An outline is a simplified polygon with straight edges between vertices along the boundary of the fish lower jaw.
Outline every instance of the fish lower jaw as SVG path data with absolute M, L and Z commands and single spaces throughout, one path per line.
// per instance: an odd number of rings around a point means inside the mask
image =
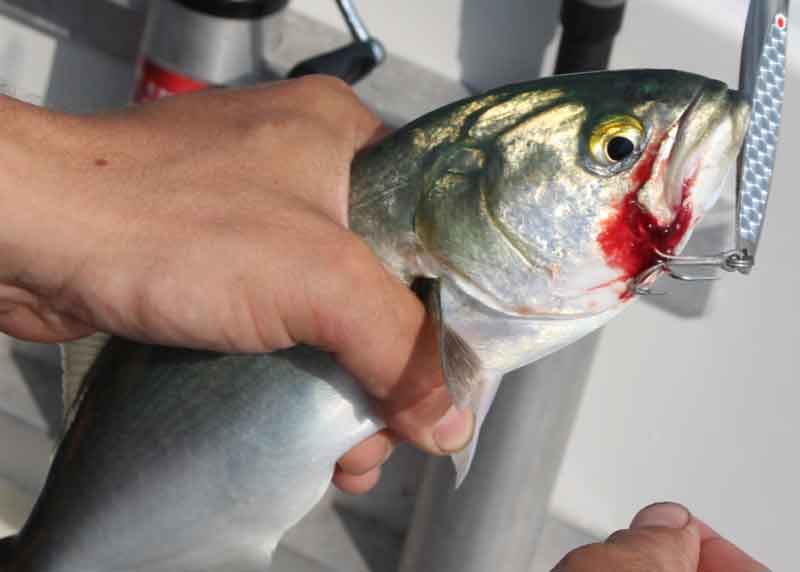
M 599 314 L 615 309 L 619 305 L 620 297 L 613 293 L 610 297 L 603 292 L 587 293 L 587 289 L 565 291 L 560 295 L 557 290 L 548 295 L 549 303 L 538 301 L 526 302 L 522 301 L 506 302 L 481 288 L 466 278 L 454 279 L 450 277 L 450 284 L 464 295 L 483 306 L 490 311 L 504 317 L 523 320 L 564 321 L 591 318 Z

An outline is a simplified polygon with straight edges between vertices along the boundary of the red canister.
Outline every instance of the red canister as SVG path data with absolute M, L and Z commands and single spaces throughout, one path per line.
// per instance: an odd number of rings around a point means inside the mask
M 159 0 L 151 4 L 134 101 L 138 102 L 152 101 L 170 95 L 200 90 L 210 87 L 249 82 L 259 77 L 262 67 L 262 55 L 253 46 L 266 46 L 272 37 L 277 37 L 277 20 L 274 16 L 286 6 L 289 0 Z

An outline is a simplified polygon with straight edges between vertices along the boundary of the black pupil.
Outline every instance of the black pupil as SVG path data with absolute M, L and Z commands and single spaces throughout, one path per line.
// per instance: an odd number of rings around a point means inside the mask
M 608 156 L 611 160 L 616 162 L 624 160 L 632 154 L 635 150 L 635 145 L 631 140 L 625 137 L 618 136 L 614 137 L 608 142 L 606 151 Z

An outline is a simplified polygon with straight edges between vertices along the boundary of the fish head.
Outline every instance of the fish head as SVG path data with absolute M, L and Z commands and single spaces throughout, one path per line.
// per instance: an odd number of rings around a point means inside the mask
M 619 308 L 631 299 L 637 277 L 658 262 L 661 254 L 679 254 L 696 225 L 715 203 L 741 147 L 749 119 L 749 106 L 723 83 L 697 75 L 669 70 L 638 70 L 558 76 L 488 94 L 488 103 L 464 119 L 459 138 L 438 146 L 431 154 L 415 228 L 419 241 L 455 286 L 496 310 L 508 315 L 571 318 L 594 315 Z

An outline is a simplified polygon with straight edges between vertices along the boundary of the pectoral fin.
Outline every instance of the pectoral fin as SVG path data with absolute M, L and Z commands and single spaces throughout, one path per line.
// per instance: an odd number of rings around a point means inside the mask
M 455 488 L 459 487 L 467 476 L 471 467 L 476 451 L 480 430 L 497 392 L 503 375 L 487 374 L 479 390 L 472 395 L 470 406 L 475 414 L 475 428 L 472 441 L 462 450 L 450 456 L 456 472 Z
M 500 373 L 491 371 L 486 368 L 481 358 L 463 337 L 447 324 L 446 310 L 442 302 L 442 291 L 441 280 L 424 278 L 414 282 L 414 290 L 424 303 L 430 316 L 437 328 L 439 347 L 442 363 L 442 368 L 448 391 L 455 405 L 460 408 L 470 407 L 475 416 L 475 430 L 471 442 L 461 451 L 451 456 L 456 472 L 456 487 L 460 486 L 469 472 L 476 450 L 480 428 L 490 408 L 502 377 Z
M 110 338 L 107 334 L 97 333 L 90 336 L 74 341 L 61 344 L 62 370 L 62 390 L 64 410 L 64 431 L 66 431 L 71 423 L 81 399 L 84 388 L 84 382 L 86 375 L 99 354 Z
M 470 405 L 472 396 L 482 386 L 484 379 L 484 373 L 481 359 L 459 334 L 447 326 L 441 302 L 441 283 L 439 279 L 421 278 L 415 281 L 414 290 L 423 302 L 437 329 L 438 343 L 441 359 L 443 372 L 448 391 L 452 400 L 456 406 L 462 409 Z

